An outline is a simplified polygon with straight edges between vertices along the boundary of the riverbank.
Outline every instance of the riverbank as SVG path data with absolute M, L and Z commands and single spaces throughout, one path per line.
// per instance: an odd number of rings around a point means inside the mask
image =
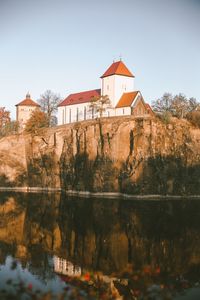
M 70 196 L 74 196 L 82 198 L 95 198 L 116 199 L 120 199 L 141 200 L 188 200 L 200 200 L 200 195 L 157 195 L 159 194 L 151 195 L 134 195 L 122 193 L 110 192 L 94 192 L 84 191 L 66 190 L 59 188 L 52 188 L 32 187 L 0 187 L 0 192 L 13 192 L 34 193 L 63 193 Z

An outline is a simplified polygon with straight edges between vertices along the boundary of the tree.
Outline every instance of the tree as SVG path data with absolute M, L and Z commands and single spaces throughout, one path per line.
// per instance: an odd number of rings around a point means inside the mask
M 54 115 L 57 111 L 57 107 L 61 100 L 60 96 L 54 93 L 50 90 L 46 90 L 40 97 L 40 98 L 38 101 L 41 107 L 41 110 L 47 115 L 48 119 L 48 126 L 54 126 L 56 123 L 55 119 L 55 115 Z
M 189 121 L 195 126 L 200 128 L 200 109 L 198 109 L 193 111 L 192 111 L 187 114 L 186 117 L 188 121 Z
M 189 97 L 189 112 L 196 110 L 199 108 L 200 108 L 200 104 L 195 98 L 191 97 L 190 99 Z
M 164 93 L 164 94 L 161 98 L 156 100 L 157 101 L 153 101 L 152 106 L 153 110 L 158 113 L 163 113 L 170 112 L 171 114 L 172 110 L 172 106 L 173 98 L 172 94 L 168 93 Z
M 7 124 L 10 122 L 10 112 L 6 110 L 5 111 L 5 107 L 0 107 L 0 129 L 1 129 Z
M 173 116 L 177 117 L 178 118 L 184 118 L 188 112 L 189 110 L 189 103 L 187 97 L 182 94 L 177 94 L 179 95 L 175 95 L 172 102 L 171 108 Z
M 102 117 L 104 112 L 109 108 L 111 108 L 111 102 L 108 96 L 106 94 L 105 96 L 93 97 L 91 100 L 90 104 L 89 109 L 92 113 L 93 117 L 95 113 L 99 114 L 100 119 Z
M 11 122 L 7 122 L 0 130 L 0 136 L 2 137 L 10 135 L 15 134 L 18 132 L 19 127 L 19 123 L 16 121 L 9 121 Z
M 10 112 L 6 110 L 5 111 L 5 107 L 0 107 L 0 137 L 2 137 L 7 135 L 13 132 L 10 131 L 12 131 L 10 125 L 11 125 Z
M 49 120 L 48 115 L 38 109 L 37 109 L 35 110 L 34 110 L 30 118 L 27 122 L 25 128 L 25 130 L 26 132 L 36 134 L 40 128 L 48 127 L 49 125 Z
M 165 117 L 169 118 L 170 116 L 174 116 L 180 118 L 185 118 L 188 112 L 190 112 L 194 110 L 196 110 L 199 105 L 198 101 L 194 98 L 191 98 L 187 99 L 186 96 L 180 93 L 178 95 L 172 96 L 172 94 L 166 93 L 160 98 L 153 102 L 152 106 L 155 112 L 157 112 L 161 117 L 165 119 Z

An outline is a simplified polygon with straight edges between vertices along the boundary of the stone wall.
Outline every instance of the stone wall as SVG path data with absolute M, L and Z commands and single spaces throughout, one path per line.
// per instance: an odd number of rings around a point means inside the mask
M 70 190 L 75 190 L 99 192 L 118 192 L 134 194 L 200 194 L 200 130 L 193 127 L 186 121 L 174 119 L 167 125 L 154 118 L 139 119 L 130 117 L 115 117 L 106 119 L 86 121 L 44 130 L 41 130 L 37 136 L 21 135 L 0 139 L 0 186 L 26 186 L 60 188 Z

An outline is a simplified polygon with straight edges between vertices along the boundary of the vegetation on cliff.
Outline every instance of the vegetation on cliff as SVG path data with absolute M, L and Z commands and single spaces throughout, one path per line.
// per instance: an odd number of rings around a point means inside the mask
M 33 134 L 37 134 L 38 130 L 41 128 L 48 127 L 49 123 L 49 119 L 47 115 L 43 112 L 39 110 L 34 110 L 32 114 L 31 115 L 30 119 L 28 120 L 26 124 L 25 131 L 26 132 Z
M 200 104 L 194 97 L 188 98 L 184 95 L 180 93 L 180 94 L 173 96 L 173 95 L 169 93 L 165 93 L 163 96 L 152 103 L 152 107 L 158 117 L 166 123 L 169 123 L 171 117 L 176 117 L 180 119 L 184 119 L 185 118 L 191 122 L 194 126 L 200 127 Z
M 200 194 L 200 167 L 199 163 L 200 149 L 199 145 L 200 131 L 194 127 L 186 120 L 181 120 L 172 117 L 169 124 L 164 123 L 155 118 L 135 118 L 132 116 L 104 118 L 61 126 L 48 129 L 41 129 L 34 134 L 13 136 L 0 140 L 0 186 L 23 186 L 56 187 L 69 190 L 76 190 L 98 192 L 119 192 L 133 194 L 167 194 L 180 195 Z
M 10 114 L 11 113 L 4 108 L 6 107 L 0 107 L 0 138 L 1 138 L 8 135 L 15 134 L 17 132 L 18 126 L 17 122 L 13 121 L 11 121 Z
M 55 126 L 57 123 L 57 119 L 55 115 L 58 109 L 58 104 L 60 103 L 61 99 L 60 95 L 59 95 L 55 93 L 50 90 L 46 90 L 40 97 L 38 101 L 38 102 L 40 105 L 41 109 L 46 115 L 48 122 L 47 127 Z

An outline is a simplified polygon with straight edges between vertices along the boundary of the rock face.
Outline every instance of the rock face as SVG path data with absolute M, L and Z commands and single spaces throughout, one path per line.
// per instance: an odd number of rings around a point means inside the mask
M 64 189 L 99 192 L 120 192 L 134 194 L 200 194 L 200 130 L 193 127 L 186 121 L 174 119 L 167 125 L 156 119 L 138 119 L 131 117 L 118 117 L 106 119 L 95 120 L 67 125 L 41 131 L 37 136 L 21 135 L 0 139 L 0 186 L 60 187 Z

